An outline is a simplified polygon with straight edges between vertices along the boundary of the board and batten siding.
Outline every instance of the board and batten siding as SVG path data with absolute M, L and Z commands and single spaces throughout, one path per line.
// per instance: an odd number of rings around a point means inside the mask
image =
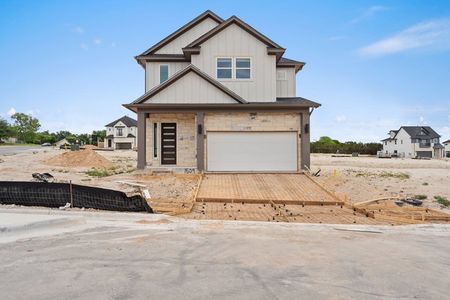
M 237 25 L 232 24 L 202 44 L 200 54 L 192 55 L 192 63 L 204 72 L 216 79 L 216 59 L 219 57 L 251 57 L 251 79 L 235 80 L 236 79 L 218 80 L 223 84 L 249 102 L 271 102 L 276 101 L 276 56 L 267 54 L 267 46 Z
M 279 72 L 283 74 L 284 72 L 285 77 L 284 79 L 280 79 L 277 75 L 276 87 L 276 96 L 279 97 L 295 97 L 296 95 L 296 79 L 295 68 L 294 67 L 290 68 L 277 68 L 276 71 L 278 75 Z
M 169 78 L 175 74 L 188 66 L 190 64 L 187 62 L 146 62 L 146 73 L 145 71 L 146 82 L 145 86 L 146 88 L 146 92 L 160 84 L 160 65 L 169 65 Z
M 220 103 L 236 103 L 236 101 L 228 95 L 195 73 L 190 71 L 189 73 L 180 78 L 172 84 L 161 91 L 145 102 L 147 103 Z
M 183 54 L 182 48 L 198 38 L 218 25 L 218 23 L 211 18 L 207 18 L 172 41 L 155 52 L 157 54 Z

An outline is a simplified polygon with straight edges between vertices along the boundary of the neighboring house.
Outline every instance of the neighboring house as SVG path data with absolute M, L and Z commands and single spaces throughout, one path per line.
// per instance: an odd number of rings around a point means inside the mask
M 440 135 L 434 131 L 430 126 L 403 126 L 398 130 L 392 130 L 388 133 L 389 137 L 383 140 L 383 154 L 400 157 L 413 158 L 419 157 L 424 158 L 444 158 L 444 147 L 439 143 Z
M 70 146 L 70 143 L 66 140 L 68 139 L 65 138 L 61 139 L 62 140 L 56 142 L 55 145 L 55 147 L 59 147 L 58 148 L 63 145 L 69 144 Z
M 448 141 L 443 142 L 444 148 L 445 146 L 444 152 L 445 150 L 445 156 L 450 158 L 450 140 L 446 140 Z
M 321 104 L 296 96 L 296 75 L 303 67 L 305 63 L 283 57 L 285 49 L 234 15 L 225 21 L 211 11 L 206 11 L 138 56 L 136 60 L 145 70 L 145 94 L 129 104 L 123 105 L 138 114 L 138 168 L 166 169 L 190 171 L 247 172 L 297 172 L 310 166 L 310 114 Z
M 137 133 L 138 135 L 137 121 L 127 116 L 124 116 L 106 125 L 106 136 L 104 140 L 104 148 L 111 149 L 133 149 L 137 147 Z

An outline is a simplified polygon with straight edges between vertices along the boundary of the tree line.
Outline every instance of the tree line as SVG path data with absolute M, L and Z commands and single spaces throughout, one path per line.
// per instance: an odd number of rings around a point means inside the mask
M 18 142 L 23 143 L 38 144 L 49 143 L 53 144 L 65 138 L 70 143 L 78 142 L 82 144 L 97 144 L 98 141 L 103 141 L 106 135 L 106 130 L 102 130 L 94 131 L 90 134 L 74 134 L 68 131 L 48 132 L 50 131 L 39 131 L 41 125 L 38 119 L 30 115 L 23 113 L 16 113 L 11 116 L 13 123 L 11 124 L 4 119 L 0 118 L 0 141 L 10 138 L 16 138 Z
M 383 147 L 381 143 L 365 143 L 348 141 L 343 143 L 326 136 L 325 136 L 316 141 L 311 143 L 311 153 L 335 153 L 348 154 L 355 153 L 371 155 L 376 155 L 378 151 L 382 150 Z

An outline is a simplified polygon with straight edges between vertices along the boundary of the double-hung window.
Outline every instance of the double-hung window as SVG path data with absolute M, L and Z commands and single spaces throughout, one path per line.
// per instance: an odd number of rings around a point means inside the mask
M 232 58 L 217 58 L 217 78 L 220 79 L 231 79 L 232 77 Z
M 251 62 L 250 58 L 236 58 L 235 77 L 237 79 L 250 79 L 251 77 Z
M 160 80 L 160 84 L 164 82 L 168 79 L 169 75 L 169 66 L 167 65 L 160 65 L 160 75 L 159 73 Z

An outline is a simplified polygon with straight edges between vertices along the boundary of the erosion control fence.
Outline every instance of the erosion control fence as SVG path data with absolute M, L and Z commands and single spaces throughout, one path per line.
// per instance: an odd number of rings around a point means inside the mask
M 12 204 L 28 206 L 60 207 L 72 202 L 72 207 L 87 208 L 91 208 L 116 211 L 141 212 L 153 212 L 151 208 L 143 197 L 139 195 L 128 197 L 125 193 L 118 191 L 94 187 L 85 186 L 67 183 L 20 182 L 10 181 L 0 181 L 0 204 Z

